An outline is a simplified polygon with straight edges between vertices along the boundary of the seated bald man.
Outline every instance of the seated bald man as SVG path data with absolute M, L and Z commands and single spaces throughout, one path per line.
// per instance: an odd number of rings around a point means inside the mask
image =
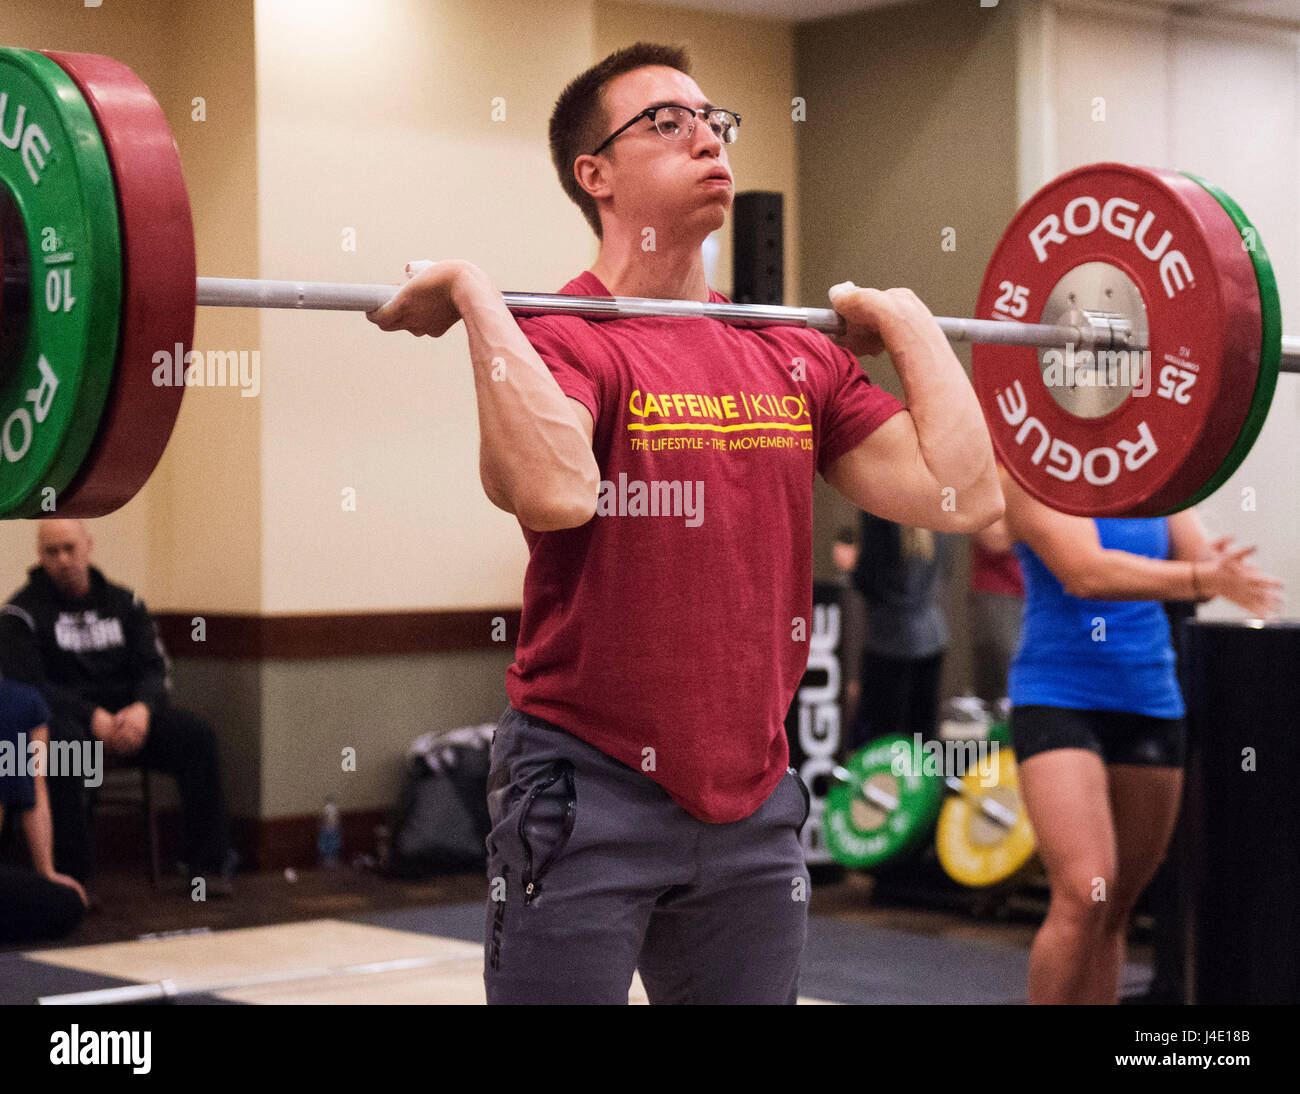
M 185 853 L 191 874 L 206 877 L 206 896 L 230 896 L 235 856 L 231 853 L 215 736 L 209 724 L 169 703 L 168 663 L 155 627 L 143 602 L 129 589 L 110 583 L 91 563 L 93 540 L 80 520 L 46 520 L 38 526 L 38 565 L 29 570 L 29 581 L 0 610 L 0 668 L 6 678 L 36 687 L 50 708 L 50 740 L 100 741 L 108 761 L 166 772 L 176 779 L 184 811 Z M 56 870 L 84 882 L 91 870 L 92 850 L 83 776 L 51 775 L 48 780 Z

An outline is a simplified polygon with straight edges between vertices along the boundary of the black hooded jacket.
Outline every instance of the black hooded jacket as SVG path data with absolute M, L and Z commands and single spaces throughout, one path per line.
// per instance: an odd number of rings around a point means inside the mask
M 82 598 L 67 598 L 39 565 L 29 570 L 29 582 L 0 609 L 0 670 L 6 678 L 36 687 L 50 706 L 54 719 L 73 722 L 81 736 L 88 734 L 91 715 L 97 706 L 112 713 L 138 700 L 153 710 L 166 702 L 169 687 L 167 659 L 154 624 L 143 602 L 129 589 L 108 582 L 97 568 L 90 567 L 90 591 Z

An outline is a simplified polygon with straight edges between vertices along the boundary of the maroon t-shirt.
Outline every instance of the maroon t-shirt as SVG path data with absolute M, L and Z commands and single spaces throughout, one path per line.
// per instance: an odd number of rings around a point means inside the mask
M 996 552 L 986 551 L 977 544 L 972 544 L 971 586 L 974 591 L 994 593 L 1017 597 L 1024 597 L 1024 588 L 1022 574 L 1014 551 Z
M 596 517 L 579 528 L 541 533 L 523 529 L 530 553 L 516 659 L 507 672 L 507 692 L 514 708 L 550 721 L 661 784 L 675 802 L 703 821 L 730 823 L 754 812 L 777 785 L 789 762 L 784 718 L 807 662 L 812 608 L 811 538 L 814 477 L 903 407 L 896 398 L 870 384 L 855 358 L 820 333 L 799 328 L 735 328 L 710 319 L 656 317 L 602 321 L 547 315 L 518 323 L 566 395 L 586 405 L 594 420 L 593 448 L 602 479 Z M 564 294 L 609 296 L 609 291 L 588 271 L 565 286 Z

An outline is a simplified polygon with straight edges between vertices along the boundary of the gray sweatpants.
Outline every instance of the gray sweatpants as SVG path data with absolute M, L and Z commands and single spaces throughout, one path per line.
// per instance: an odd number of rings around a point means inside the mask
M 626 1003 L 634 970 L 639 970 L 651 1003 L 794 1003 L 806 931 L 809 879 L 798 836 L 808 812 L 808 793 L 792 768 L 754 814 L 734 823 L 712 824 L 698 820 L 674 802 L 657 783 L 552 724 L 507 707 L 496 729 L 487 790 L 492 827 L 487 841 L 489 890 L 486 921 L 484 974 L 488 1003 Z

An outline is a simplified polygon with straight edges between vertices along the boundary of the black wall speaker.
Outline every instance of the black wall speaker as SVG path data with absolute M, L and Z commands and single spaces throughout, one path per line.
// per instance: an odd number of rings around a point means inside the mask
M 779 192 L 747 191 L 736 194 L 733 209 L 733 266 L 734 284 L 732 298 L 736 303 L 753 304 L 784 304 L 783 266 L 784 258 L 783 194 Z

